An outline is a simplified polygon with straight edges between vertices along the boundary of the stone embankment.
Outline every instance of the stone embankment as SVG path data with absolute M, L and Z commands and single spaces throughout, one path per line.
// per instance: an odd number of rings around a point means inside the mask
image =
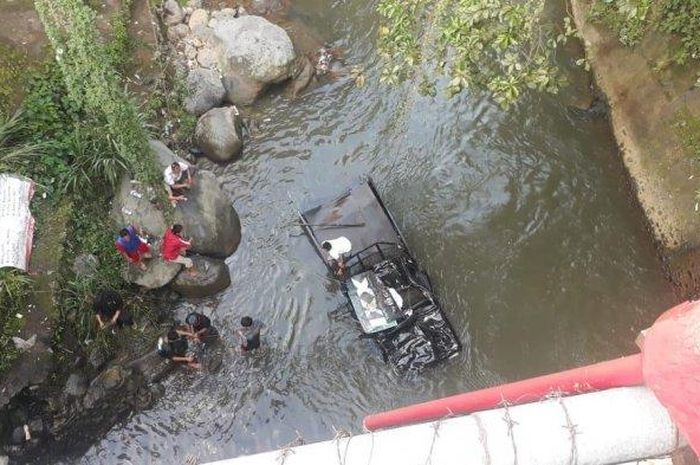
M 697 162 L 686 152 L 678 127 L 685 115 L 700 117 L 700 90 L 696 85 L 698 66 L 689 65 L 683 69 L 666 65 L 672 38 L 650 32 L 640 44 L 632 48 L 622 45 L 614 34 L 604 26 L 590 21 L 588 14 L 592 0 L 571 0 L 572 10 L 577 27 L 584 40 L 587 58 L 593 70 L 597 84 L 608 99 L 613 129 L 634 189 L 669 275 L 681 298 L 695 297 L 700 289 L 700 216 L 696 191 L 700 188 L 700 178 L 696 176 Z

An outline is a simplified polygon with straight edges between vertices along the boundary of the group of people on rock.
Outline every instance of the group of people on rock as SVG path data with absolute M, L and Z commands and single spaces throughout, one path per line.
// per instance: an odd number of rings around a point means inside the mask
M 191 368 L 200 368 L 200 362 L 189 344 L 206 344 L 216 339 L 220 335 L 208 317 L 198 312 L 192 312 L 187 317 L 184 324 L 176 324 L 171 327 L 165 336 L 159 338 L 157 348 L 159 355 L 174 362 L 183 364 Z M 108 289 L 102 291 L 95 297 L 94 306 L 97 321 L 100 329 L 110 328 L 113 332 L 125 326 L 133 325 L 133 319 L 124 306 L 123 298 L 116 291 Z M 145 272 L 148 268 L 144 260 L 153 258 L 152 246 L 134 223 L 120 230 L 115 242 L 115 248 L 130 263 Z M 168 195 L 168 199 L 173 207 L 188 200 L 185 194 L 194 184 L 195 168 L 183 162 L 175 161 L 164 170 L 163 177 Z M 161 254 L 164 261 L 181 264 L 193 274 L 195 273 L 193 260 L 187 256 L 187 252 L 192 246 L 192 239 L 185 239 L 182 224 L 173 224 L 165 233 L 162 239 Z M 260 335 L 262 324 L 247 315 L 240 319 L 240 326 L 235 333 L 239 349 L 243 353 L 260 348 Z
M 142 233 L 138 230 L 138 226 L 132 224 L 120 230 L 119 235 L 116 239 L 115 246 L 119 253 L 123 255 L 129 264 L 136 266 L 143 271 L 147 271 L 147 266 L 143 260 L 153 258 L 152 251 L 152 247 L 147 240 L 142 237 Z M 161 256 L 165 261 L 177 263 L 184 265 L 190 272 L 194 273 L 194 264 L 192 259 L 186 256 L 186 251 L 192 247 L 192 239 L 187 240 L 183 236 L 183 226 L 179 224 L 175 224 L 166 231 L 162 240 L 161 251 Z
M 129 225 L 119 231 L 119 235 L 116 239 L 115 246 L 130 264 L 137 266 L 143 271 L 147 271 L 147 265 L 142 260 L 152 258 L 152 247 L 143 236 L 136 225 Z M 194 185 L 194 179 L 195 167 L 183 162 L 175 161 L 164 170 L 163 178 L 169 201 L 174 208 L 180 202 L 188 201 L 184 193 Z M 175 223 L 164 235 L 162 245 L 162 256 L 164 260 L 182 264 L 188 269 L 193 270 L 194 264 L 191 258 L 186 257 L 185 252 L 192 246 L 192 240 L 186 240 L 183 236 L 183 226 Z

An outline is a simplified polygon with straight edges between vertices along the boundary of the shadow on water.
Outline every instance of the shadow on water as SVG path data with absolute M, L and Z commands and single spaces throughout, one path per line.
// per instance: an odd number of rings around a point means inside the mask
M 210 461 L 283 446 L 300 436 L 309 441 L 332 438 L 335 428 L 359 433 L 363 416 L 367 413 L 633 352 L 633 337 L 674 299 L 626 189 L 608 122 L 574 113 L 551 96 L 531 96 L 505 113 L 481 95 L 465 95 L 452 99 L 419 97 L 410 85 L 394 89 L 380 86 L 374 44 L 376 21 L 373 2 L 304 0 L 294 3 L 292 15 L 318 27 L 317 33 L 346 50 L 348 63 L 364 65 L 368 86 L 360 90 L 347 81 L 330 82 L 292 101 L 276 96 L 259 106 L 260 123 L 240 162 L 216 169 L 241 217 L 244 238 L 238 251 L 227 261 L 232 273 L 232 286 L 215 299 L 196 305 L 212 316 L 229 346 L 239 318 L 248 313 L 266 322 L 265 352 L 242 358 L 231 346 L 225 350 L 220 370 L 206 375 L 182 372 L 167 380 L 167 395 L 153 409 L 136 414 L 114 429 L 74 463 L 181 464 L 189 454 Z M 464 344 L 464 352 L 448 363 L 409 380 L 395 377 L 368 340 L 359 340 L 356 322 L 333 310 L 343 303 L 342 297 L 319 278 L 326 270 L 294 223 L 296 207 L 338 194 L 345 186 L 366 175 L 372 175 L 419 260 L 431 275 L 448 315 Z M 193 305 L 188 303 L 175 311 L 182 317 Z

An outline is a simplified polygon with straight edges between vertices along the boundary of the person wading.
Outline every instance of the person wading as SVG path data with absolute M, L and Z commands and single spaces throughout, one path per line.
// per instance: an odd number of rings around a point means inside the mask
M 238 329 L 236 333 L 238 337 L 241 352 L 246 353 L 260 347 L 260 334 L 262 326 L 263 326 L 261 322 L 257 320 L 253 320 L 250 316 L 244 316 L 240 321 L 241 326 Z
M 330 266 L 338 277 L 344 277 L 346 270 L 346 264 L 345 259 L 347 254 L 351 251 L 352 247 L 350 240 L 347 237 L 341 236 L 335 239 L 323 241 L 321 244 L 321 248 L 327 253 Z
M 182 335 L 195 342 L 206 342 L 216 337 L 218 333 L 211 323 L 211 320 L 203 314 L 196 312 L 192 312 L 186 316 L 186 329 L 178 329 L 178 334 Z
M 194 354 L 189 351 L 189 346 L 186 337 L 179 335 L 177 328 L 171 328 L 165 337 L 160 337 L 158 341 L 157 350 L 158 354 L 162 357 L 168 359 L 174 362 L 184 364 L 190 368 L 198 369 L 200 366 Z

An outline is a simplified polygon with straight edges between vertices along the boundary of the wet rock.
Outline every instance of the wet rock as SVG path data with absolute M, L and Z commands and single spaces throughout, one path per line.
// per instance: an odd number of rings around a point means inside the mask
M 311 82 L 315 74 L 315 69 L 309 58 L 304 55 L 299 61 L 296 72 L 289 85 L 287 90 L 292 97 L 295 97 L 305 90 Z
M 163 19 L 166 25 L 171 26 L 178 24 L 183 22 L 185 18 L 185 14 L 182 8 L 176 0 L 166 0 L 163 6 Z
M 209 20 L 209 13 L 205 10 L 200 8 L 193 11 L 189 19 L 188 23 L 189 27 L 193 30 L 197 27 L 206 27 Z
M 167 359 L 163 358 L 154 351 L 151 351 L 128 365 L 141 373 L 148 384 L 156 383 L 162 380 L 174 368 L 174 364 Z
M 187 83 L 189 94 L 184 102 L 185 107 L 187 111 L 198 116 L 203 114 L 222 103 L 225 96 L 225 90 L 218 73 L 214 70 L 201 68 L 195 68 L 189 72 L 187 79 Z
M 13 429 L 11 437 L 12 441 L 12 443 L 18 445 L 22 444 L 26 441 L 26 437 L 25 432 L 23 426 L 18 426 Z
M 210 110 L 200 117 L 195 130 L 195 142 L 199 149 L 211 160 L 218 163 L 228 162 L 236 158 L 240 155 L 243 145 L 241 123 L 236 107 L 228 107 L 226 108 L 215 108 Z
M 109 402 L 109 398 L 113 395 L 123 395 L 123 392 L 117 393 L 128 377 L 129 373 L 123 366 L 115 365 L 105 370 L 92 381 L 83 400 L 83 404 L 85 408 L 90 409 L 94 407 L 98 404 L 106 401 Z
M 223 83 L 227 93 L 227 101 L 236 104 L 251 104 L 269 84 L 282 82 L 293 76 L 296 56 L 292 42 L 287 33 L 280 27 L 259 16 L 237 16 L 232 13 L 225 14 L 223 9 L 220 15 L 212 15 L 209 25 L 214 32 L 215 40 L 214 48 L 217 53 Z
M 183 269 L 171 284 L 173 290 L 185 297 L 192 298 L 197 298 L 211 296 L 223 290 L 229 286 L 231 281 L 229 270 L 224 261 L 200 256 L 193 256 L 192 258 L 195 264 L 196 274 L 191 274 Z
M 241 236 L 240 220 L 229 199 L 222 189 L 220 184 L 215 175 L 209 171 L 199 170 L 196 176 L 194 185 L 187 194 L 188 200 L 179 204 L 175 211 L 173 221 L 183 225 L 186 235 L 194 240 L 191 252 L 221 258 L 231 255 L 237 249 Z M 150 145 L 158 157 L 160 164 L 164 168 L 176 160 L 183 161 L 159 141 L 151 140 Z
M 66 382 L 64 389 L 64 393 L 69 396 L 78 397 L 82 396 L 87 390 L 87 381 L 84 375 L 78 373 L 74 373 L 69 376 Z
M 72 268 L 73 272 L 79 277 L 89 276 L 94 275 L 99 265 L 99 260 L 95 255 L 89 254 L 79 254 L 75 259 L 73 263 Z

